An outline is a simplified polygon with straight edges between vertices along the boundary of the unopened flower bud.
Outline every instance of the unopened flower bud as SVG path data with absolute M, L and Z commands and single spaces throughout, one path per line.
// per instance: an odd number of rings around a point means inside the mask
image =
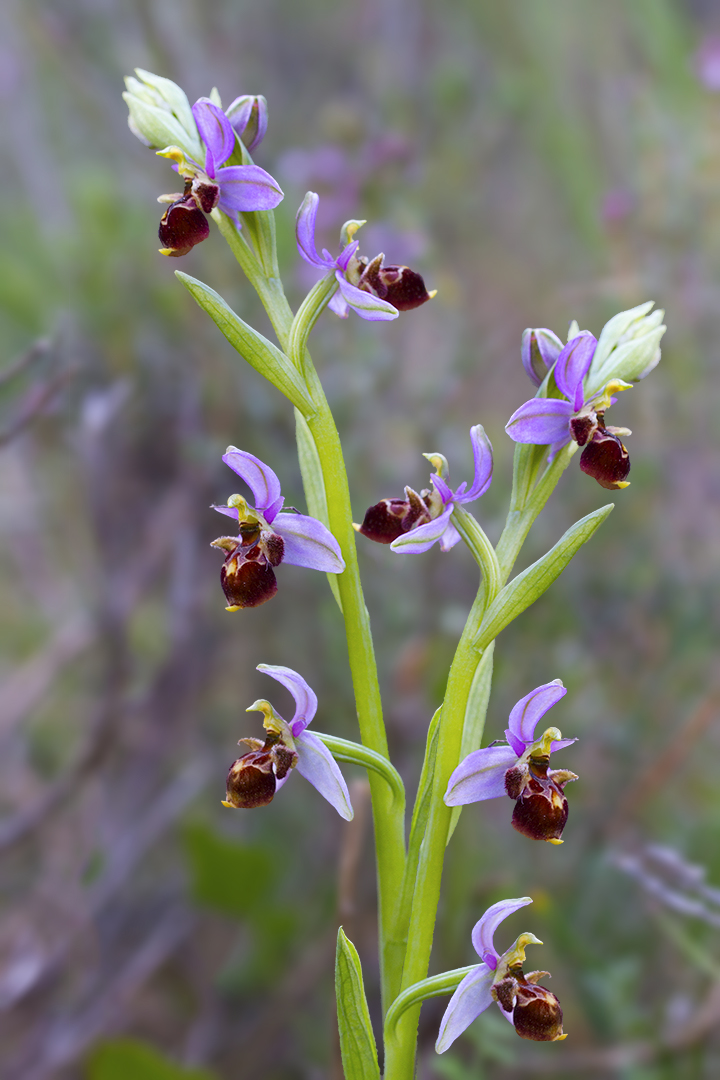
M 521 356 L 524 369 L 535 385 L 540 386 L 549 370 L 554 364 L 563 348 L 563 344 L 553 332 L 545 328 L 527 328 L 522 334 Z
M 228 118 L 247 149 L 250 153 L 260 143 L 266 134 L 268 123 L 268 116 L 267 101 L 263 95 L 242 95 L 234 100 L 226 111 Z

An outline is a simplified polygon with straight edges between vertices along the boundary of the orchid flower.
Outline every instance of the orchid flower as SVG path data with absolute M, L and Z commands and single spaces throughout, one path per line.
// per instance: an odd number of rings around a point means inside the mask
M 539 978 L 550 976 L 548 972 L 538 971 L 524 975 L 522 970 L 527 944 L 543 944 L 531 932 L 520 935 L 512 947 L 500 955 L 494 947 L 494 933 L 501 922 L 511 914 L 532 902 L 530 896 L 498 902 L 489 908 L 472 929 L 472 943 L 482 961 L 459 984 L 444 1014 L 435 1048 L 438 1054 L 445 1052 L 452 1044 L 494 1000 L 502 1014 L 514 1027 L 520 1037 L 535 1041 L 559 1041 L 567 1037 L 562 1030 L 563 1014 L 557 997 L 544 987 L 537 985 Z
M 507 795 L 516 801 L 511 823 L 516 830 L 533 839 L 542 839 L 554 844 L 563 843 L 560 838 L 568 817 L 568 803 L 563 791 L 565 784 L 579 777 L 566 770 L 549 770 L 550 753 L 575 743 L 576 739 L 563 739 L 558 728 L 549 727 L 539 739 L 535 739 L 535 729 L 539 721 L 551 707 L 564 697 L 567 691 L 559 679 L 536 688 L 518 702 L 511 711 L 506 732 L 507 745 L 494 745 L 472 752 L 459 764 L 450 777 L 444 801 L 449 806 L 458 806 Z
M 250 487 L 255 505 L 251 507 L 242 495 L 232 495 L 225 506 L 215 505 L 213 509 L 238 521 L 238 535 L 219 537 L 211 544 L 227 552 L 221 571 L 221 582 L 230 611 L 257 606 L 272 598 L 277 590 L 274 568 L 283 563 L 340 574 L 345 567 L 338 542 L 326 526 L 316 519 L 302 514 L 280 512 L 284 503 L 279 480 L 271 468 L 254 456 L 230 445 L 222 459 Z
M 550 446 L 549 461 L 561 449 L 573 440 L 584 449 L 580 461 L 580 469 L 595 478 L 603 488 L 618 489 L 628 486 L 627 476 L 630 470 L 629 454 L 618 436 L 631 434 L 629 429 L 606 427 L 604 419 L 605 410 L 616 400 L 612 395 L 621 390 L 630 388 L 630 384 L 618 379 L 610 380 L 604 388 L 585 399 L 584 381 L 590 369 L 598 342 L 589 331 L 583 331 L 572 338 L 559 354 L 553 369 L 555 384 L 564 398 L 536 397 L 524 403 L 511 417 L 506 426 L 507 433 L 516 442 Z M 529 366 L 522 357 L 527 371 Z
M 453 491 L 448 482 L 448 463 L 442 454 L 423 454 L 437 470 L 431 477 L 432 490 L 424 489 L 419 494 L 409 487 L 405 488 L 406 499 L 384 499 L 367 510 L 362 525 L 354 526 L 361 534 L 380 543 L 389 544 L 394 552 L 415 554 L 425 552 L 438 541 L 443 552 L 451 550 L 461 538 L 451 519 L 452 513 L 457 506 L 472 502 L 484 494 L 491 484 L 493 462 L 492 447 L 482 425 L 476 425 L 469 430 L 475 466 L 473 483 L 468 490 L 466 481 Z
M 343 226 L 342 235 L 348 240 L 339 256 L 335 258 L 324 248 L 321 256 L 316 250 L 315 233 L 319 196 L 308 191 L 298 211 L 296 221 L 296 236 L 299 253 L 307 263 L 328 273 L 334 272 L 340 290 L 331 299 L 328 306 L 340 317 L 346 318 L 350 307 L 363 319 L 371 321 L 387 321 L 395 319 L 401 310 L 409 310 L 419 306 L 436 294 L 427 292 L 422 276 L 405 266 L 383 266 L 384 255 L 378 255 L 370 262 L 365 258 L 355 255 L 360 243 L 352 238 L 364 222 L 352 221 Z
M 295 711 L 291 722 L 286 722 L 267 700 L 259 699 L 245 711 L 260 711 L 264 716 L 263 725 L 267 732 L 265 741 L 246 737 L 238 741 L 252 747 L 231 765 L 227 779 L 227 793 L 223 805 L 234 808 L 252 808 L 268 804 L 290 776 L 294 768 L 311 783 L 345 820 L 352 820 L 353 812 L 347 786 L 338 766 L 330 752 L 320 739 L 306 730 L 317 710 L 317 697 L 304 678 L 288 667 L 259 664 L 257 670 L 269 675 L 289 690 L 295 702 Z
M 161 221 L 159 236 L 164 245 L 160 253 L 176 257 L 184 254 L 208 236 L 209 228 L 204 215 L 217 208 L 228 216 L 240 227 L 239 212 L 270 210 L 276 207 L 284 197 L 279 185 L 269 173 L 254 164 L 224 166 L 236 148 L 236 128 L 223 110 L 209 98 L 200 98 L 192 107 L 192 116 L 205 149 L 205 160 L 203 165 L 188 157 L 179 146 L 170 146 L 157 153 L 172 160 L 177 171 L 186 180 L 183 194 L 162 196 L 159 201 L 171 203 Z M 253 98 L 247 109 L 245 99 L 238 99 L 232 103 L 237 112 L 236 125 L 246 127 L 253 110 Z M 252 145 L 258 143 L 265 119 L 260 115 L 255 125 L 257 132 Z

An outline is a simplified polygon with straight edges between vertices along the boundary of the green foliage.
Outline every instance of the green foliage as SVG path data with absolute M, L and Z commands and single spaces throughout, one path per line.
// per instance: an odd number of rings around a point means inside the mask
M 184 840 L 191 876 L 191 890 L 195 902 L 236 918 L 242 919 L 262 912 L 277 877 L 278 866 L 270 851 L 258 845 L 248 845 L 225 839 L 204 824 L 193 823 L 185 827 Z
M 336 997 L 341 1051 L 345 1080 L 379 1080 L 380 1076 L 376 1047 L 365 994 L 360 960 L 356 948 L 339 927 L 338 933 L 336 959 Z
M 101 1043 L 91 1053 L 85 1074 L 86 1080 L 218 1080 L 216 1073 L 203 1069 L 185 1068 L 175 1063 L 148 1045 L 139 1041 L 130 1039 L 119 1039 Z

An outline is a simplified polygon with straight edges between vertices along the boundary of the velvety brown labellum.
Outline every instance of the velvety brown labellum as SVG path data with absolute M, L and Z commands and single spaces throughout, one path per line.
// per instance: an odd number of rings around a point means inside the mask
M 561 784 L 554 778 L 552 770 L 548 770 L 548 761 L 535 761 L 531 759 L 524 773 L 524 780 L 519 795 L 513 794 L 520 784 L 520 778 L 513 774 L 521 772 L 520 768 L 509 769 L 506 775 L 506 790 L 510 796 L 516 798 L 512 819 L 513 827 L 527 837 L 538 840 L 560 839 L 568 818 L 569 809 L 567 799 L 563 793 Z M 563 771 L 562 785 L 570 778 Z
M 218 185 L 197 178 L 193 181 L 192 188 L 192 192 L 196 199 L 200 207 L 206 214 L 210 214 L 213 209 L 217 206 L 219 200 L 220 190 Z
M 191 196 L 179 200 L 169 206 L 161 220 L 158 235 L 166 253 L 174 257 L 179 257 L 187 253 L 197 244 L 205 240 L 209 234 L 209 223 Z
M 526 981 L 517 983 L 517 998 L 513 1014 L 513 1021 L 517 1034 L 522 1038 L 534 1041 L 555 1041 L 563 1035 L 563 1014 L 558 999 L 553 993 L 543 986 L 529 985 Z
M 410 488 L 405 488 L 407 499 L 385 499 L 369 508 L 358 531 L 363 535 L 379 543 L 390 544 L 396 539 L 416 526 L 431 520 L 427 506 L 422 496 Z
M 227 557 L 221 568 L 221 582 L 229 607 L 249 608 L 261 605 L 271 599 L 277 591 L 277 581 L 273 570 L 259 549 L 258 544 L 245 554 L 239 547 Z
M 430 299 L 422 276 L 408 267 L 394 265 L 383 267 L 383 255 L 378 255 L 367 265 L 360 278 L 359 287 L 374 294 L 390 303 L 400 311 L 411 310 L 420 306 Z
M 276 788 L 276 780 L 271 753 L 265 749 L 244 754 L 232 764 L 228 773 L 226 785 L 227 791 L 226 800 L 237 808 L 254 808 L 269 804 L 273 799 Z
M 570 430 L 573 439 L 581 447 L 585 446 L 598 427 L 596 415 L 593 413 L 592 415 L 588 414 L 572 417 L 569 422 Z
M 599 428 L 581 454 L 580 467 L 585 473 L 591 476 L 604 488 L 613 490 L 625 481 L 630 471 L 630 460 L 627 450 L 618 436 L 603 428 Z

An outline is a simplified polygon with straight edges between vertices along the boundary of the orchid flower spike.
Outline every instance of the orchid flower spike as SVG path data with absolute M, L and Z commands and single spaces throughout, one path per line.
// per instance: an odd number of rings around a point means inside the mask
M 221 571 L 221 583 L 227 599 L 229 611 L 258 606 L 273 597 L 278 589 L 274 569 L 283 563 L 339 574 L 345 567 L 339 544 L 323 523 L 312 517 L 296 513 L 281 513 L 284 500 L 277 476 L 270 467 L 252 455 L 230 445 L 222 459 L 250 487 L 255 505 L 251 506 L 242 495 L 231 495 L 226 506 L 216 505 L 212 508 L 238 521 L 238 536 L 221 536 L 210 544 L 227 552 Z
M 335 258 L 325 249 L 318 255 L 315 240 L 315 233 L 319 196 L 313 192 L 308 192 L 299 208 L 296 220 L 296 236 L 299 253 L 307 263 L 328 273 L 334 272 L 340 290 L 331 299 L 328 306 L 340 317 L 346 318 L 351 307 L 362 319 L 373 321 L 388 321 L 397 318 L 399 312 L 418 307 L 434 296 L 435 292 L 428 293 L 421 275 L 406 266 L 384 266 L 384 254 L 377 255 L 372 261 L 356 255 L 359 243 L 352 238 L 364 222 L 354 221 L 346 223 L 341 234 L 346 242 L 339 256 Z
M 552 365 L 555 385 L 563 397 L 536 397 L 524 403 L 511 417 L 506 426 L 507 433 L 516 442 L 550 446 L 549 461 L 561 449 L 574 440 L 583 450 L 580 460 L 581 470 L 594 477 L 601 486 L 608 489 L 620 489 L 630 485 L 626 478 L 630 470 L 629 455 L 619 436 L 632 434 L 627 428 L 606 427 L 604 418 L 606 409 L 615 401 L 614 393 L 631 387 L 621 379 L 611 379 L 604 388 L 586 398 L 584 383 L 592 365 L 598 342 L 588 330 L 575 335 L 552 359 L 559 340 L 547 330 L 525 331 L 523 342 L 523 365 L 530 376 L 539 386 L 538 377 L 543 373 L 537 361 L 539 355 L 548 368 Z
M 294 768 L 311 783 L 345 820 L 352 820 L 353 812 L 347 786 L 336 762 L 322 741 L 306 730 L 317 710 L 317 696 L 302 677 L 291 668 L 259 664 L 257 670 L 269 675 L 289 690 L 295 702 L 295 712 L 289 724 L 277 713 L 269 702 L 263 699 L 256 701 L 247 711 L 258 711 L 264 715 L 263 725 L 267 733 L 265 740 L 246 738 L 239 740 L 252 748 L 231 764 L 227 779 L 227 793 L 223 805 L 233 808 L 253 808 L 268 804 L 290 776 Z
M 160 196 L 159 202 L 169 204 L 159 227 L 162 254 L 175 257 L 183 256 L 210 234 L 206 216 L 217 208 L 228 216 L 240 227 L 239 212 L 273 209 L 283 200 L 283 193 L 274 178 L 263 169 L 251 163 L 227 166 L 226 162 L 237 152 L 239 161 L 244 161 L 240 143 L 249 151 L 261 141 L 267 128 L 267 104 L 262 96 L 246 95 L 236 98 L 225 113 L 221 107 L 219 96 L 214 89 L 211 97 L 201 97 L 191 108 L 182 89 L 171 81 L 137 69 L 137 76 L 126 79 L 127 90 L 124 96 L 129 108 L 129 122 L 132 132 L 145 144 L 156 148 L 159 155 L 170 159 L 184 182 L 183 192 Z
M 491 485 L 493 461 L 492 447 L 482 425 L 475 425 L 470 431 L 475 467 L 474 478 L 470 489 L 464 481 L 455 491 L 449 486 L 447 461 L 442 454 L 424 454 L 437 471 L 431 477 L 432 489 L 423 489 L 419 494 L 410 487 L 405 488 L 405 499 L 384 499 L 367 510 L 362 525 L 354 525 L 355 529 L 363 535 L 377 542 L 390 545 L 394 552 L 415 554 L 426 551 L 439 541 L 442 551 L 450 551 L 461 537 L 450 519 L 456 506 L 471 502 L 483 495 Z
M 532 933 L 521 934 L 512 947 L 500 955 L 494 947 L 494 933 L 501 922 L 511 914 L 532 902 L 531 897 L 503 900 L 490 907 L 476 924 L 472 932 L 472 943 L 481 960 L 480 964 L 466 975 L 453 994 L 442 1020 L 435 1049 L 439 1055 L 444 1052 L 494 1000 L 502 1014 L 514 1027 L 519 1037 L 535 1041 L 559 1041 L 567 1037 L 562 1031 L 563 1015 L 558 998 L 545 987 L 537 985 L 540 978 L 549 977 L 549 972 L 539 971 L 523 974 L 526 947 L 530 944 L 543 944 Z
M 572 745 L 577 739 L 563 739 L 558 728 L 549 727 L 539 739 L 535 739 L 535 729 L 539 721 L 551 707 L 564 697 L 567 691 L 559 679 L 536 688 L 518 702 L 511 711 L 506 732 L 507 745 L 493 745 L 470 753 L 452 773 L 444 799 L 447 806 L 458 806 L 507 795 L 516 801 L 511 822 L 517 831 L 530 838 L 559 844 L 568 816 L 568 804 L 563 789 L 568 782 L 578 779 L 577 775 L 566 770 L 549 769 L 550 752 Z

